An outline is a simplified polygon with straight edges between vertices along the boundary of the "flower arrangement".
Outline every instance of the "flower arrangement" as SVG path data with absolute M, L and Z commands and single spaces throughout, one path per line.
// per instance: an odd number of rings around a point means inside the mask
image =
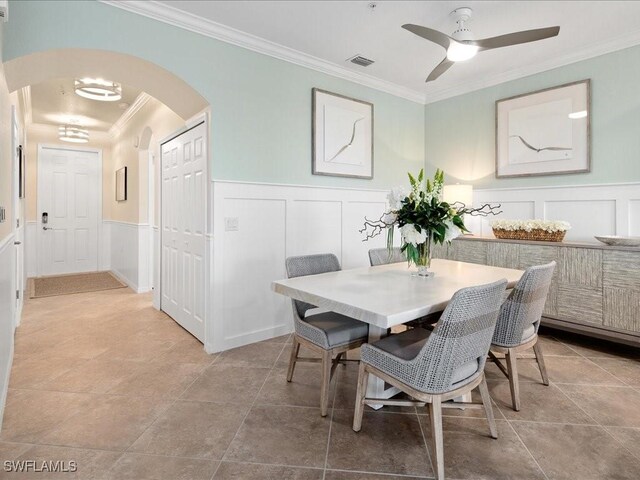
M 442 200 L 442 194 L 444 183 L 444 172 L 438 169 L 432 179 L 424 179 L 424 169 L 416 177 L 409 173 L 408 175 L 411 188 L 408 192 L 402 187 L 393 188 L 388 195 L 389 210 L 378 220 L 372 221 L 365 218 L 364 228 L 359 231 L 366 234 L 365 241 L 387 230 L 387 247 L 390 253 L 393 247 L 395 226 L 399 227 L 402 242 L 401 250 L 406 256 L 409 263 L 418 267 L 418 276 L 430 276 L 431 248 L 432 242 L 438 244 L 449 243 L 455 238 L 468 231 L 463 220 L 464 214 L 479 215 L 493 214 L 496 207 L 485 205 L 478 209 L 471 208 L 459 202 L 450 204 Z
M 506 239 L 528 240 L 551 241 L 562 241 L 566 233 L 571 227 L 569 223 L 564 221 L 548 221 L 536 219 L 532 220 L 494 220 L 491 224 L 494 234 L 497 238 Z

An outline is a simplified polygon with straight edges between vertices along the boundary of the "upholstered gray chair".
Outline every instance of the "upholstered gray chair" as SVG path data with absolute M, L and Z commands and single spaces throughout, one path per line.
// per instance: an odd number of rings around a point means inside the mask
M 391 254 L 387 248 L 370 249 L 368 252 L 371 266 L 377 266 L 395 263 L 407 262 L 407 257 L 401 250 L 399 247 L 394 247 L 391 252 Z M 435 312 L 424 317 L 405 323 L 404 325 L 409 328 L 424 327 L 422 328 L 433 329 L 433 324 L 439 320 L 442 312 Z
M 533 348 L 544 385 L 549 385 L 549 382 L 542 351 L 537 334 L 556 263 L 552 262 L 545 265 L 531 267 L 526 270 L 503 304 L 498 319 L 490 352 L 490 357 L 509 380 L 513 410 L 520 411 L 519 387 L 516 358 L 518 352 Z M 496 353 L 505 355 L 506 368 L 497 357 Z
M 324 418 L 327 414 L 328 408 L 330 383 L 336 367 L 342 360 L 342 356 L 347 351 L 361 346 L 368 339 L 368 324 L 359 321 L 333 312 L 312 313 L 308 311 L 317 307 L 299 300 L 292 300 L 295 331 L 287 377 L 288 382 L 292 381 L 296 362 L 321 362 L 322 366 L 321 398 L 320 402 L 321 414 Z M 286 259 L 286 267 L 288 278 L 338 271 L 341 269 L 337 257 L 332 254 L 319 254 L 315 255 L 291 257 Z M 320 354 L 320 359 L 299 357 L 300 344 Z
M 484 371 L 486 361 L 507 281 L 501 280 L 490 284 L 462 289 L 455 293 L 433 332 L 418 328 L 384 338 L 375 343 L 362 345 L 353 428 L 356 432 L 361 430 L 364 404 L 428 406 L 431 425 L 434 467 L 437 479 L 444 479 L 443 433 L 442 428 L 442 407 L 484 408 L 491 436 L 497 439 L 497 431 Z M 367 398 L 366 393 L 369 374 L 374 375 L 405 392 L 416 400 L 403 400 Z M 478 386 L 482 400 L 481 404 L 456 402 L 444 404 L 444 402 L 469 393 Z
M 407 262 L 407 256 L 403 253 L 399 247 L 394 247 L 391 252 L 386 248 L 369 249 L 369 253 L 368 251 L 371 266 L 376 266 L 394 263 Z

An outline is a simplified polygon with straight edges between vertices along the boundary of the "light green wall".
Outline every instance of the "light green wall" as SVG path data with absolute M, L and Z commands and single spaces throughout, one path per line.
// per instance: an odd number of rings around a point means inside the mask
M 61 48 L 85 48 L 110 50 L 136 56 L 155 63 L 179 76 L 202 94 L 210 103 L 212 110 L 212 176 L 216 179 L 363 188 L 385 188 L 405 182 L 406 172 L 419 170 L 424 164 L 424 106 L 346 81 L 307 69 L 93 1 L 11 1 L 5 39 L 5 60 L 40 51 Z M 317 87 L 374 103 L 374 120 L 375 176 L 373 181 L 311 175 L 311 87 Z
M 640 45 L 531 76 L 430 104 L 425 106 L 425 152 L 427 171 L 439 167 L 444 169 L 449 180 L 457 179 L 481 188 L 499 188 L 529 186 L 593 184 L 640 181 Z M 589 78 L 591 79 L 592 96 L 591 123 L 592 142 L 591 147 L 592 168 L 591 173 L 510 179 L 496 179 L 494 175 L 495 167 L 495 100 Z M 473 61 L 482 61 L 481 55 Z

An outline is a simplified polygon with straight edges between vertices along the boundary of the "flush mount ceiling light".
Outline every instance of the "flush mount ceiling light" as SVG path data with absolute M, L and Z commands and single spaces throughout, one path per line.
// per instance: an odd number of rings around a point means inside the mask
M 118 83 L 98 78 L 84 78 L 75 80 L 75 93 L 85 98 L 101 101 L 111 102 L 120 100 L 122 97 L 122 86 Z
M 87 143 L 89 140 L 89 131 L 78 126 L 64 125 L 59 127 L 58 135 L 59 140 L 71 143 Z

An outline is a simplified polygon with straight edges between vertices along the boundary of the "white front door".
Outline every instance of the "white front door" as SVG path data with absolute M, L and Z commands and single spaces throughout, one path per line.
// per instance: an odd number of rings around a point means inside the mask
M 201 123 L 162 145 L 161 226 L 161 308 L 200 341 L 204 343 L 205 271 L 206 180 L 205 176 L 206 148 L 206 131 L 205 124 Z
M 60 148 L 40 147 L 38 159 L 38 227 L 39 244 L 38 255 L 39 272 L 41 276 L 93 271 L 98 270 L 98 238 L 99 202 L 102 190 L 100 174 L 101 168 L 101 159 L 98 151 Z

